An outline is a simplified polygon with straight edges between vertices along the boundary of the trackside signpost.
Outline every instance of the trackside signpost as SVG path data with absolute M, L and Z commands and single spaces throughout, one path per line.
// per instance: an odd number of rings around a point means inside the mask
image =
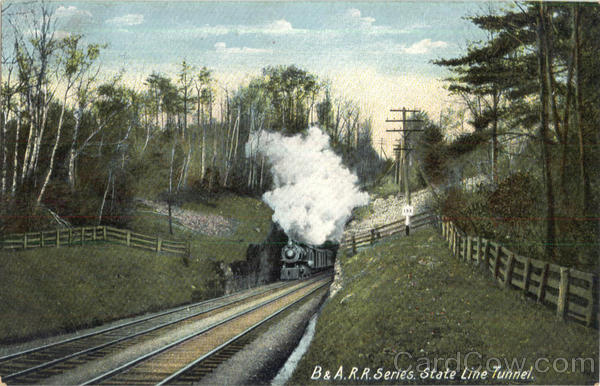
M 402 215 L 405 216 L 405 227 L 406 235 L 409 235 L 410 231 L 410 218 L 414 213 L 414 207 L 411 205 L 405 205 L 402 209 Z

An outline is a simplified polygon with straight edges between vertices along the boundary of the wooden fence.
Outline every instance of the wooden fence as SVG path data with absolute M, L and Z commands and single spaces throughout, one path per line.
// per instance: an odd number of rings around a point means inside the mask
M 175 241 L 149 236 L 123 229 L 120 229 L 108 226 L 91 226 L 87 227 L 60 229 L 48 231 L 32 232 L 20 234 L 12 234 L 3 236 L 0 242 L 0 249 L 19 250 L 37 248 L 57 247 L 76 245 L 83 245 L 90 242 L 104 241 L 111 242 L 131 247 L 143 249 L 158 252 L 164 252 L 182 255 L 189 255 L 190 251 L 190 242 Z
M 405 232 L 405 217 L 400 220 L 379 226 L 372 229 L 350 234 L 344 236 L 341 243 L 340 249 L 344 251 L 352 251 L 352 253 L 356 253 L 357 248 L 373 244 L 379 239 L 396 234 Z M 429 212 L 425 212 L 411 217 L 411 229 L 415 229 L 431 223 L 435 218 L 433 214 Z
M 551 306 L 556 309 L 557 316 L 561 318 L 569 317 L 577 320 L 590 327 L 597 325 L 599 321 L 598 306 L 598 277 L 594 274 L 518 255 L 499 243 L 480 237 L 467 235 L 447 219 L 443 219 L 437 224 L 453 255 L 466 262 L 472 262 L 483 265 L 503 286 L 521 290 L 525 295 L 534 297 L 537 301 Z

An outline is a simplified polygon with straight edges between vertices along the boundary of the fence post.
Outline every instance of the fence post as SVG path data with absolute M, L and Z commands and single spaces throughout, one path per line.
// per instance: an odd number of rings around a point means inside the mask
M 69 228 L 68 237 L 68 245 L 70 246 L 72 243 L 72 228 Z
M 478 234 L 477 238 L 477 242 L 476 257 L 475 257 L 477 265 L 481 264 L 480 263 L 481 253 L 481 238 Z
M 58 248 L 60 245 L 60 231 L 58 228 L 56 231 L 56 247 Z
M 469 236 L 467 238 L 467 261 L 470 262 L 472 258 L 472 238 L 473 237 Z
M 126 244 L 129 248 L 130 245 L 131 239 L 131 231 L 128 230 L 126 236 Z
M 453 246 L 453 253 L 455 257 L 457 256 L 459 241 L 460 243 L 460 239 L 457 228 L 453 225 L 453 239 L 454 237 Z
M 157 240 L 157 252 L 160 252 L 161 251 L 162 241 L 160 237 L 158 237 Z
M 523 278 L 523 291 L 525 295 L 528 293 L 529 287 L 529 281 L 531 269 L 531 259 L 527 256 L 525 263 Z
M 463 260 L 467 262 L 469 260 L 467 259 L 468 253 L 468 247 L 470 243 L 469 242 L 469 236 L 465 236 L 467 237 L 463 237 Z
M 547 281 L 548 272 L 549 268 L 549 264 L 545 263 L 542 269 L 540 281 L 538 291 L 537 301 L 541 303 L 544 299 L 545 295 L 545 288 Z
M 375 242 L 375 229 L 371 229 L 371 244 L 372 246 Z
M 485 247 L 483 253 L 482 259 L 484 263 L 486 270 L 488 269 L 489 265 L 490 245 L 490 241 L 489 239 L 485 239 Z
M 97 240 L 97 236 L 96 235 L 97 231 L 97 227 L 93 227 L 92 230 L 93 228 L 93 233 L 92 240 L 95 241 Z
M 103 240 L 106 241 L 107 241 L 107 230 L 106 226 L 103 226 Z
M 28 245 L 27 234 L 26 232 L 24 235 L 24 239 L 23 246 L 24 244 L 24 249 L 27 249 Z
M 514 253 L 511 252 L 508 257 L 508 260 L 505 273 L 504 287 L 507 288 L 510 284 L 512 280 L 512 276 L 514 267 L 514 260 L 515 258 Z
M 452 229 L 452 252 L 454 256 L 456 256 L 456 252 L 457 234 L 456 229 L 453 224 Z
M 590 278 L 589 286 L 588 291 L 588 302 L 586 316 L 586 325 L 589 327 L 593 327 L 594 323 L 594 316 L 597 315 L 597 305 L 598 299 L 594 295 L 595 290 L 597 287 L 597 279 L 596 275 L 592 274 Z
M 353 233 L 352 238 L 352 248 L 353 254 L 356 254 L 356 245 L 355 236 Z
M 494 260 L 493 271 L 493 275 L 494 279 L 497 279 L 498 278 L 499 264 L 500 259 L 499 252 L 499 244 L 495 244 L 498 246 L 494 249 L 496 250 L 496 254 Z
M 40 247 L 44 247 L 44 234 L 42 230 L 40 233 Z
M 560 267 L 560 279 L 558 296 L 557 309 L 557 316 L 562 319 L 564 319 L 566 313 L 567 307 L 567 303 L 568 299 L 567 298 L 569 287 L 569 269 L 565 267 Z

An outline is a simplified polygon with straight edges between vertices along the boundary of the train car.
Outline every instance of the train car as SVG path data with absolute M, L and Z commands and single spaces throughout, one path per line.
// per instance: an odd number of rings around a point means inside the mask
M 301 244 L 290 239 L 285 247 L 281 249 L 281 259 L 282 263 L 280 280 L 291 280 L 307 278 L 313 273 L 333 266 L 335 256 L 335 252 L 330 249 L 318 248 L 311 246 Z

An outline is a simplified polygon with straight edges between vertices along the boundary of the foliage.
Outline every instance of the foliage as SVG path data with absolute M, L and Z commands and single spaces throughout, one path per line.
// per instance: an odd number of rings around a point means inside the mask
M 448 147 L 448 155 L 465 164 L 477 165 L 480 174 L 483 163 L 497 187 L 488 215 L 510 217 L 529 209 L 529 225 L 521 224 L 501 231 L 501 225 L 488 232 L 503 237 L 515 237 L 545 246 L 542 254 L 548 261 L 560 261 L 568 265 L 594 266 L 598 256 L 597 240 L 598 222 L 590 219 L 598 214 L 600 176 L 596 163 L 600 161 L 596 123 L 600 115 L 600 104 L 591 102 L 600 100 L 598 88 L 590 85 L 589 81 L 598 80 L 600 73 L 597 52 L 598 40 L 591 37 L 598 33 L 599 7 L 594 4 L 538 3 L 516 4 L 510 6 L 491 8 L 489 12 L 470 17 L 473 23 L 487 33 L 487 40 L 472 43 L 462 57 L 438 60 L 436 64 L 448 67 L 454 74 L 449 80 L 449 90 L 463 99 L 476 132 L 459 136 Z M 521 199 L 529 199 L 533 204 L 528 209 Z M 481 151 L 490 141 L 489 152 Z M 468 201 L 478 202 L 472 197 L 464 197 Z

